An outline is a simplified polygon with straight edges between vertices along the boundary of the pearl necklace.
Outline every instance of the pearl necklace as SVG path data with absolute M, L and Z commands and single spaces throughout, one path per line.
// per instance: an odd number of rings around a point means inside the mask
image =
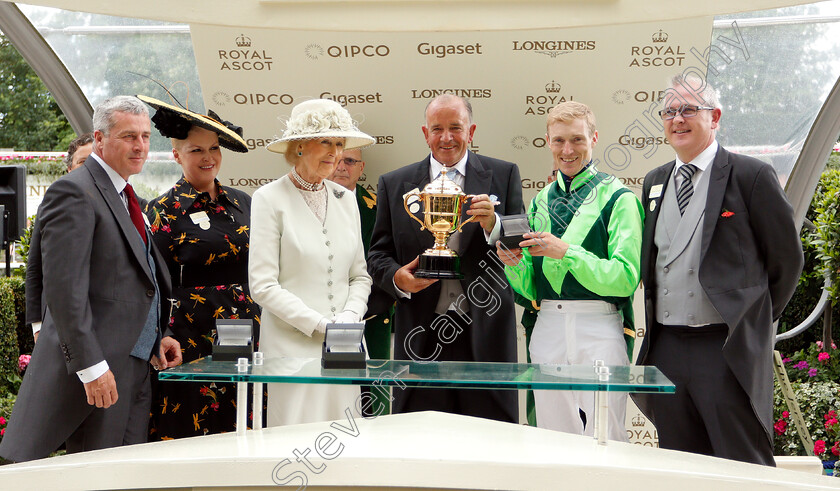
M 308 191 L 317 191 L 325 187 L 323 182 L 315 184 L 309 182 L 305 180 L 299 175 L 294 167 L 293 167 L 290 173 L 293 179 L 304 189 Z

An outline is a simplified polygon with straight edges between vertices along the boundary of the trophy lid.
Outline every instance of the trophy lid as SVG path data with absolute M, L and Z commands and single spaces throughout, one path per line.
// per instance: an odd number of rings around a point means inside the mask
M 461 187 L 456 184 L 452 179 L 447 176 L 448 169 L 444 166 L 440 174 L 436 179 L 425 186 L 423 190 L 424 193 L 431 194 L 456 195 L 463 194 Z

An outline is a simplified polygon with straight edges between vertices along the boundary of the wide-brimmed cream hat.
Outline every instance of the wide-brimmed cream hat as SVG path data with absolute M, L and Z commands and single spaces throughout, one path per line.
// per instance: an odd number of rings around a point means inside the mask
M 289 142 L 322 138 L 345 138 L 344 149 L 359 148 L 374 144 L 375 139 L 358 129 L 348 111 L 335 101 L 327 99 L 314 99 L 301 102 L 293 108 L 283 136 L 266 146 L 267 150 L 277 153 L 285 153 Z
M 233 151 L 243 153 L 248 152 L 248 148 L 243 136 L 242 128 L 222 119 L 214 111 L 208 111 L 208 115 L 204 115 L 143 95 L 136 96 L 157 111 L 151 119 L 162 136 L 181 140 L 186 139 L 190 128 L 194 125 L 219 134 L 219 145 Z

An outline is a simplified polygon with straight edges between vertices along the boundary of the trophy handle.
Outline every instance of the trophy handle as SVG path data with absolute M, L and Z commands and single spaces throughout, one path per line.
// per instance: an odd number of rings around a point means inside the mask
M 425 230 L 425 226 L 424 222 L 420 220 L 409 210 L 407 202 L 408 198 L 412 196 L 418 196 L 422 201 L 422 193 L 412 192 L 404 195 L 404 207 L 408 215 L 422 225 L 420 231 Z
M 468 218 L 468 219 L 463 221 L 459 224 L 457 228 L 458 232 L 461 232 L 462 227 L 468 223 L 479 217 L 477 215 L 473 215 Z M 471 199 L 475 197 L 475 195 L 463 195 L 461 198 L 461 202 L 462 206 L 468 199 Z

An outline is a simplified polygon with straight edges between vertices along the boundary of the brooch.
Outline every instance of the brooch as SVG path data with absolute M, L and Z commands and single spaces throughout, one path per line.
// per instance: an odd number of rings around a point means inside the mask
M 333 191 L 334 196 L 338 199 L 342 198 L 345 192 L 344 191 L 334 190 Z

